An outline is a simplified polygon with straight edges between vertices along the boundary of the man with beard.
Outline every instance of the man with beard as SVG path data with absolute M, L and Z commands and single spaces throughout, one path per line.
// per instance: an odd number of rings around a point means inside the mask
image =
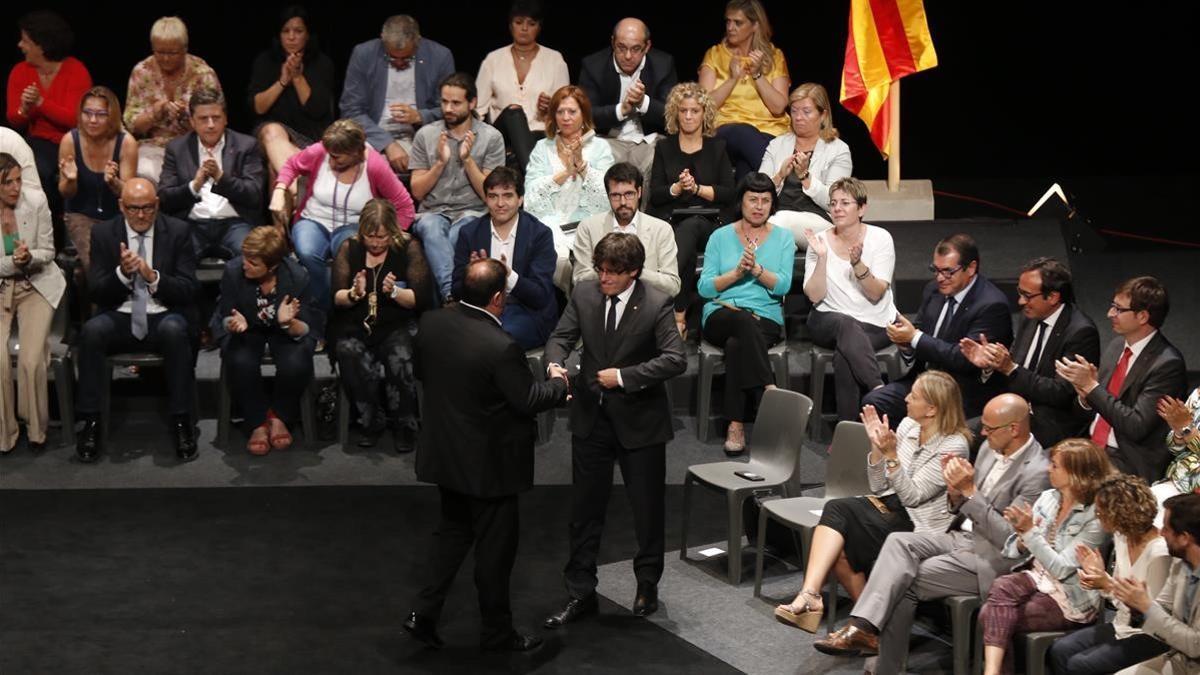
M 604 178 L 612 213 L 598 214 L 585 218 L 578 226 L 573 247 L 573 279 L 576 284 L 586 280 L 599 278 L 593 263 L 593 247 L 611 231 L 636 235 L 645 249 L 644 267 L 638 278 L 674 298 L 680 290 L 677 260 L 677 248 L 671 224 L 642 212 L 638 208 L 643 192 L 643 177 L 638 168 L 629 163 L 622 162 L 614 165 L 607 171 Z
M 422 203 L 413 228 L 423 246 L 442 299 L 449 298 L 454 265 L 454 246 L 462 226 L 485 212 L 483 183 L 488 173 L 505 162 L 505 148 L 502 136 L 495 128 L 475 118 L 476 90 L 473 79 L 463 73 L 453 73 L 441 82 L 441 108 L 443 119 L 422 126 L 414 137 L 410 162 L 412 195 Z

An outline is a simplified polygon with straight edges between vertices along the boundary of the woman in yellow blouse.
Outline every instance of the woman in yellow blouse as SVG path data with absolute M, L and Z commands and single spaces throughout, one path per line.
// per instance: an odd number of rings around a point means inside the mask
M 747 173 L 757 171 L 768 144 L 773 138 L 790 130 L 786 113 L 790 80 L 783 52 L 771 43 L 772 30 L 760 0 L 729 0 L 725 12 L 725 39 L 706 52 L 699 71 L 699 81 L 718 105 L 716 136 L 725 139 L 738 181 Z

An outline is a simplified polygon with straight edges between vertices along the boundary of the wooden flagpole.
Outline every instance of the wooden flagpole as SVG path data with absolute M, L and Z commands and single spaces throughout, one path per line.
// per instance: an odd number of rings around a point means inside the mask
M 899 192 L 901 171 L 900 154 L 900 78 L 891 81 L 889 92 L 889 146 L 890 150 L 888 158 L 888 192 Z

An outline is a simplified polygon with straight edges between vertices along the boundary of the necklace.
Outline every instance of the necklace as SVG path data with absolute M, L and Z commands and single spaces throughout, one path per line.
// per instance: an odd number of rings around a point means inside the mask
M 368 311 L 366 316 L 362 322 L 368 336 L 372 333 L 373 327 L 378 318 L 378 309 L 379 277 L 387 257 L 386 250 L 383 257 L 375 267 L 369 267 L 372 275 L 371 289 L 368 295 Z
M 355 184 L 359 178 L 364 161 L 356 166 L 354 176 L 349 186 L 341 206 L 343 218 L 343 224 L 349 225 L 348 208 L 348 202 Z M 337 219 L 337 211 L 338 207 L 337 200 L 339 190 L 340 182 L 337 171 L 333 171 L 330 166 L 334 181 L 334 187 L 332 201 L 333 226 L 331 231 L 338 230 Z
M 526 51 L 522 51 L 517 48 L 515 44 L 509 48 L 513 54 L 518 60 L 525 61 L 529 60 L 530 56 L 534 54 L 538 51 L 538 46 L 536 45 L 532 48 Z
M 741 237 L 746 241 L 746 245 L 752 250 L 756 250 L 759 245 L 759 241 L 760 237 L 756 236 L 752 238 L 746 230 L 745 222 L 743 220 L 739 225 Z M 756 227 L 751 229 L 757 229 Z

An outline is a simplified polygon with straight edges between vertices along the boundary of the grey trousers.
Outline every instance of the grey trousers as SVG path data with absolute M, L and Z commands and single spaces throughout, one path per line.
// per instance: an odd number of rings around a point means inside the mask
M 852 616 L 868 621 L 879 629 L 879 654 L 874 673 L 880 675 L 903 672 L 907 659 L 911 630 L 918 601 L 978 593 L 977 566 L 980 562 L 974 552 L 970 533 L 961 532 L 928 534 L 894 533 L 888 537 L 873 568 L 863 593 L 851 612 Z

